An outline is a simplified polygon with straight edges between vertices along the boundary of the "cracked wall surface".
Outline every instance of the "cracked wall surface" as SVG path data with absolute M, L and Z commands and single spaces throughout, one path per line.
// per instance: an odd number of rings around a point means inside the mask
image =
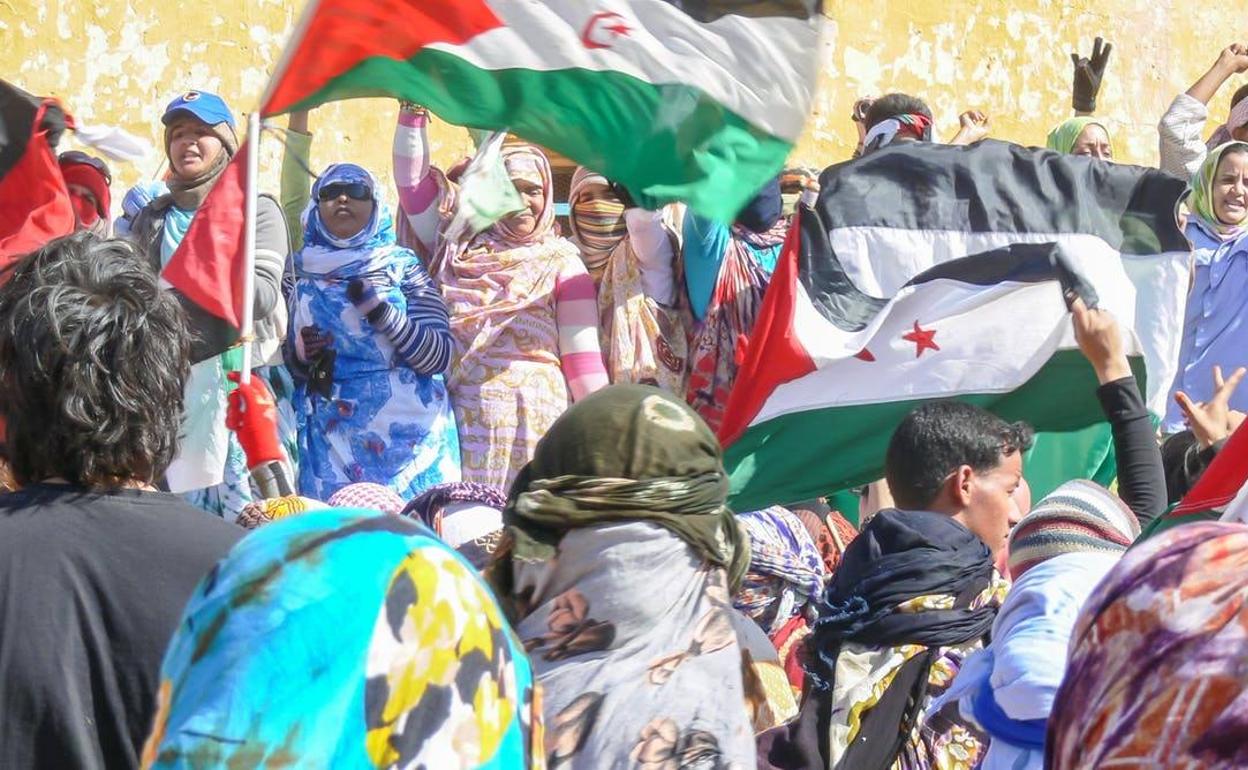
M 1248 10 L 1240 3 L 1195 6 L 1173 0 L 1038 0 L 949 0 L 943 3 L 885 0 L 875 3 L 828 3 L 821 47 L 818 90 L 808 127 L 791 161 L 818 168 L 849 156 L 857 136 L 847 116 L 856 97 L 900 90 L 924 96 L 936 111 L 938 138 L 953 135 L 960 110 L 974 108 L 990 113 L 994 136 L 1039 145 L 1052 126 L 1070 114 L 1070 51 L 1088 53 L 1094 36 L 1101 34 L 1115 44 L 1098 111 L 1110 125 L 1119 159 L 1148 165 L 1157 162 L 1156 122 L 1172 98 L 1203 73 L 1224 46 L 1248 34 Z M 83 123 L 119 125 L 160 145 L 159 116 L 168 100 L 191 87 L 221 92 L 240 118 L 255 105 L 303 4 L 274 0 L 214 4 L 153 0 L 0 0 L 0 73 L 31 92 L 58 96 Z M 342 159 L 359 162 L 390 182 L 390 138 L 397 107 L 393 101 L 369 99 L 327 105 L 312 114 L 314 168 Z M 431 132 L 435 162 L 446 166 L 472 147 L 464 130 L 436 123 Z M 146 163 L 116 167 L 115 201 L 125 185 L 160 174 L 160 152 Z M 264 188 L 276 191 L 280 141 L 267 136 L 261 154 Z M 1227 87 L 1211 107 L 1214 119 L 1225 117 L 1231 87 Z

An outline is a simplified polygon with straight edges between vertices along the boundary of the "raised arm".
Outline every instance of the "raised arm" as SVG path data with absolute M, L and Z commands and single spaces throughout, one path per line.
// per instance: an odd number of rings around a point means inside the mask
M 403 244 L 425 256 L 432 255 L 437 246 L 438 232 L 441 221 L 440 206 L 442 195 L 437 176 L 431 171 L 427 128 L 429 117 L 426 109 L 404 102 L 400 109 L 393 142 L 393 155 L 394 173 L 400 205 L 400 210 L 417 242 Z
M 666 227 L 662 210 L 652 211 L 632 207 L 625 212 L 625 220 L 632 248 L 641 266 L 641 280 L 644 293 L 659 304 L 667 306 L 674 305 L 676 298 L 674 268 L 675 250 L 673 234 Z
M 1103 310 L 1087 309 L 1079 299 L 1072 309 L 1076 339 L 1081 350 L 1092 365 L 1100 384 L 1097 394 L 1112 430 L 1118 473 L 1118 494 L 1136 516 L 1142 527 L 1167 509 L 1165 477 L 1160 450 L 1153 427 L 1137 382 L 1133 376 L 1123 348 L 1120 327 L 1111 314 Z
M 279 201 L 289 235 L 292 252 L 302 248 L 303 240 L 302 214 L 310 198 L 311 178 L 309 173 L 312 136 L 308 127 L 308 111 L 297 111 L 290 114 L 281 166 Z
M 1160 169 L 1188 180 L 1197 173 L 1207 153 L 1204 134 L 1208 116 L 1208 104 L 1231 75 L 1248 71 L 1248 45 L 1233 44 L 1222 51 L 1211 68 L 1184 93 L 1177 95 L 1158 124 L 1159 137 Z

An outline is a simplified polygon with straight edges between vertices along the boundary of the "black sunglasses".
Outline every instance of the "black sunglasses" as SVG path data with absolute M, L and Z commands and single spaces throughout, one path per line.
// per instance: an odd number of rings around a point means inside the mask
M 360 182 L 352 183 L 336 183 L 327 185 L 321 188 L 318 194 L 321 203 L 335 199 L 344 194 L 351 199 L 359 201 L 370 200 L 372 196 L 372 192 L 369 186 Z

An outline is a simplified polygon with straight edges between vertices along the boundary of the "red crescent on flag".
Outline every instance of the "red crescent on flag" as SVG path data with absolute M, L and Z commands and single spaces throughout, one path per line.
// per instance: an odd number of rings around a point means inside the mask
M 583 31 L 581 39 L 584 46 L 588 49 L 598 49 L 609 48 L 613 46 L 616 38 L 628 36 L 632 31 L 621 14 L 614 12 L 599 12 L 590 17 Z

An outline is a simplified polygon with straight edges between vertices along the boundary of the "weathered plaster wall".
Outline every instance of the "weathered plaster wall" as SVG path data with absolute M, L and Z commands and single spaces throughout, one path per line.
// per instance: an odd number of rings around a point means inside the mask
M 1171 98 L 1201 74 L 1224 46 L 1248 33 L 1248 9 L 1238 2 L 1198 6 L 1176 0 L 947 0 L 943 3 L 888 0 L 875 3 L 828 3 L 818 94 L 806 135 L 794 153 L 794 162 L 819 167 L 848 156 L 856 139 L 848 114 L 856 97 L 899 89 L 925 96 L 936 110 L 940 138 L 953 134 L 960 110 L 974 107 L 990 113 L 995 136 L 1038 145 L 1052 125 L 1069 115 L 1070 51 L 1077 46 L 1086 53 L 1096 33 L 1116 44 L 1099 109 L 1112 126 L 1119 158 L 1140 163 L 1156 162 L 1156 122 Z M 159 116 L 164 104 L 178 93 L 196 86 L 220 92 L 240 115 L 256 102 L 303 3 L 280 0 L 196 4 L 169 0 L 0 0 L 0 74 L 33 92 L 57 95 L 82 121 L 119 125 L 160 145 Z M 396 105 L 388 100 L 362 100 L 326 106 L 313 114 L 314 167 L 335 160 L 357 160 L 389 179 L 389 146 Z M 471 146 L 463 130 L 436 124 L 432 132 L 435 160 L 447 164 Z M 266 189 L 275 189 L 279 142 L 268 137 L 262 155 Z M 149 163 L 115 170 L 123 186 L 158 173 L 159 157 Z M 1225 116 L 1230 87 L 1214 102 L 1214 117 Z

